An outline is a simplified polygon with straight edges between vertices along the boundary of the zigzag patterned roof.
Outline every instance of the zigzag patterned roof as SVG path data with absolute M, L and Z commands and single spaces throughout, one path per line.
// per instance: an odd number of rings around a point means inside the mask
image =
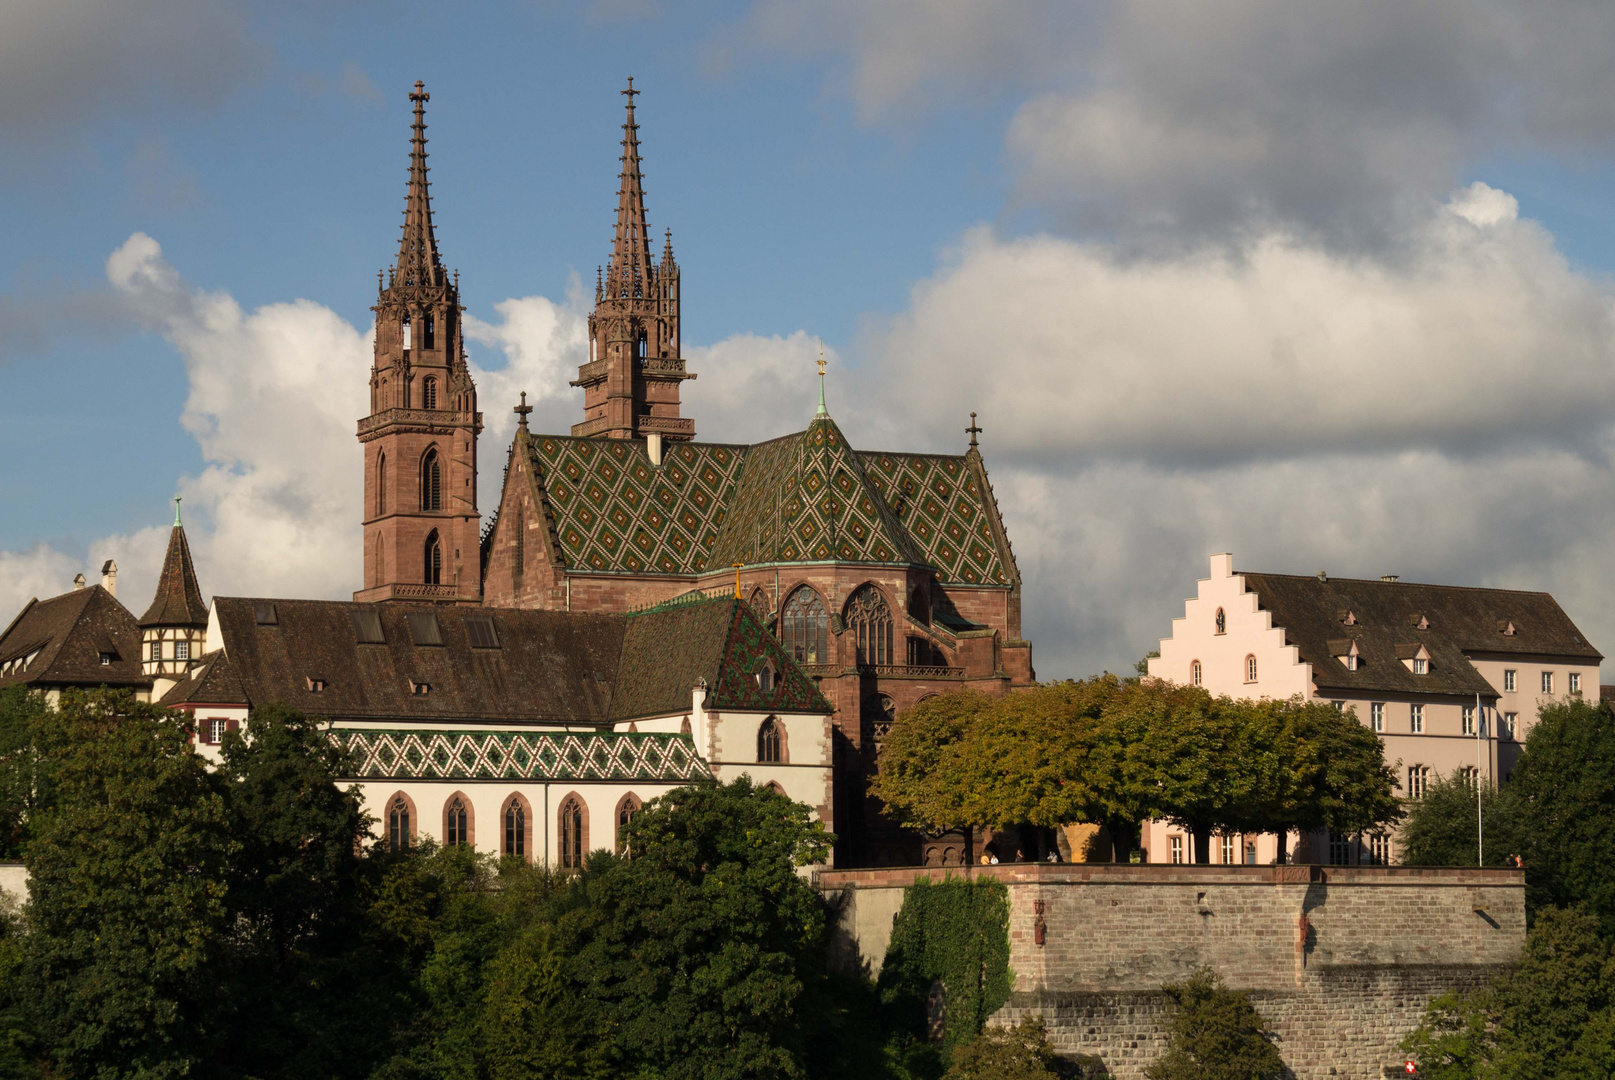
M 1017 578 L 996 505 L 977 457 L 853 451 L 833 419 L 821 415 L 804 431 L 752 446 L 687 442 L 670 445 L 660 467 L 651 464 L 643 441 L 533 435 L 528 446 L 535 477 L 541 479 L 564 565 L 571 570 L 695 576 L 736 563 L 835 562 L 931 565 L 946 582 L 1009 585 Z
M 685 782 L 711 775 L 696 751 L 691 735 L 655 733 L 537 733 L 498 731 L 419 731 L 376 729 L 337 729 L 330 734 L 334 742 L 350 752 L 356 765 L 353 779 L 499 779 L 533 781 L 603 780 Z

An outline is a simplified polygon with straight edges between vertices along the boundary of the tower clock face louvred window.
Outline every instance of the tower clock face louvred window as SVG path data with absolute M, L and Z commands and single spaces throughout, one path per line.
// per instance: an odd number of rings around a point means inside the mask
M 422 460 L 421 473 L 421 509 L 426 510 L 442 510 L 442 467 L 436 449 L 427 451 Z

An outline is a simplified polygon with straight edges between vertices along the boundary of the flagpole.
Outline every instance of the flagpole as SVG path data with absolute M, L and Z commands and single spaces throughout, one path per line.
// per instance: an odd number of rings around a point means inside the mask
M 1482 739 L 1481 735 L 1484 725 L 1484 715 L 1478 691 L 1476 697 L 1476 716 L 1475 727 L 1477 763 L 1476 772 L 1477 818 L 1477 866 L 1484 868 L 1484 839 L 1482 805 L 1482 786 L 1484 782 L 1481 769 L 1482 763 Z

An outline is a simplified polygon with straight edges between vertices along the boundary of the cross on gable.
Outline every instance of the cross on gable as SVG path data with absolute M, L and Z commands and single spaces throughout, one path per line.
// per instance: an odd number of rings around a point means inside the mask
M 970 445 L 973 449 L 978 446 L 977 436 L 984 430 L 976 424 L 977 412 L 970 412 L 971 425 L 965 430 L 970 436 Z

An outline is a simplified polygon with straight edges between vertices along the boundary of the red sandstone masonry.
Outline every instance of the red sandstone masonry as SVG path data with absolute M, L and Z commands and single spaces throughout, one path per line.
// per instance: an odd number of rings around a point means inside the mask
M 1512 870 L 1406 868 L 1014 864 L 972 868 L 827 871 L 818 875 L 819 888 L 842 903 L 843 960 L 877 971 L 904 888 L 919 879 L 941 880 L 946 873 L 1001 881 L 1009 887 L 1011 964 L 1015 993 L 998 1018 L 1009 1023 L 1028 1013 L 1042 1014 L 1061 1052 L 1097 1054 L 1118 1078 L 1136 1078 L 1162 1052 L 1169 1007 L 1159 987 L 1209 965 L 1236 989 L 1249 991 L 1279 1036 L 1279 1046 L 1296 1077 L 1381 1077 L 1383 1067 L 1401 1065 L 1397 1044 L 1433 995 L 1478 984 L 1516 958 L 1524 938 L 1523 873 Z M 1035 944 L 1035 902 L 1044 902 L 1045 945 Z

